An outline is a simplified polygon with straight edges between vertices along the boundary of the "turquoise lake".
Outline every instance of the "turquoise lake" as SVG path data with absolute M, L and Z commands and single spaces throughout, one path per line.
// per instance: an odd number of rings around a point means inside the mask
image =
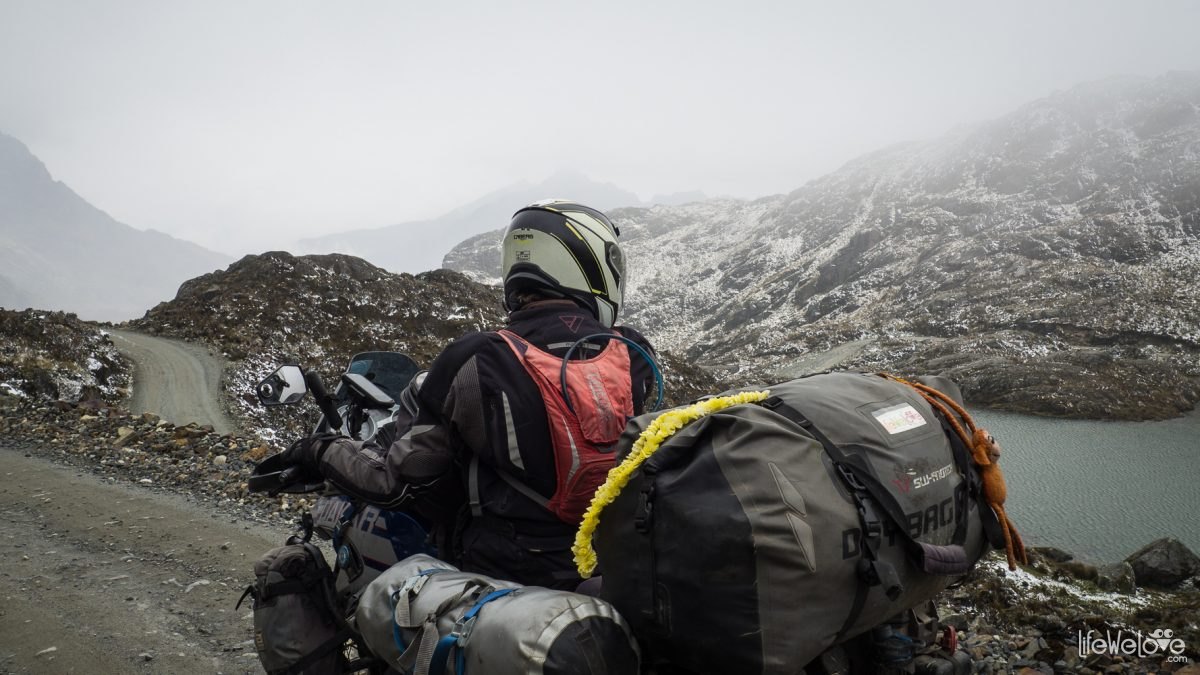
M 1148 542 L 1163 536 L 1174 536 L 1200 555 L 1200 412 L 1162 422 L 1120 422 L 1063 420 L 989 411 L 972 410 L 978 424 L 992 431 L 1003 447 L 1002 465 L 1008 484 L 1007 510 L 1028 545 L 1049 545 L 1067 550 L 1093 563 L 1119 561 Z

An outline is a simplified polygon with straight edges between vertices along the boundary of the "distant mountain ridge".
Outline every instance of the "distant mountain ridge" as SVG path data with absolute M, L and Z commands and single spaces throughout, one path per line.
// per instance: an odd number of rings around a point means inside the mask
M 637 195 L 612 184 L 594 181 L 580 173 L 572 171 L 561 171 L 538 183 L 521 182 L 492 192 L 470 203 L 430 220 L 408 222 L 374 229 L 364 229 L 299 240 L 299 250 L 309 254 L 342 253 L 360 257 L 392 272 L 418 273 L 441 268 L 445 253 L 464 239 L 506 224 L 517 209 L 532 202 L 549 198 L 568 198 L 602 209 L 643 204 Z M 703 198 L 703 194 L 695 191 L 656 195 L 650 204 L 674 204 Z
M 1001 118 L 932 142 L 902 144 L 861 157 L 791 193 L 753 201 L 711 200 L 679 206 L 614 210 L 630 268 L 626 317 L 661 344 L 686 353 L 696 362 L 771 380 L 832 368 L 890 369 L 905 372 L 938 371 L 957 378 L 972 402 L 1014 410 L 1071 416 L 1144 419 L 1170 416 L 1193 407 L 1200 394 L 1200 73 L 1188 72 L 1151 79 L 1122 78 L 1081 85 L 1027 105 Z M 446 256 L 446 266 L 486 280 L 498 275 L 495 232 L 465 241 Z
M 180 282 L 228 263 L 228 257 L 153 230 L 143 231 L 118 222 L 80 197 L 66 185 L 53 179 L 46 167 L 18 140 L 0 132 L 0 306 L 16 309 L 33 308 L 71 311 L 86 319 L 123 320 L 142 314 L 146 309 L 174 295 Z

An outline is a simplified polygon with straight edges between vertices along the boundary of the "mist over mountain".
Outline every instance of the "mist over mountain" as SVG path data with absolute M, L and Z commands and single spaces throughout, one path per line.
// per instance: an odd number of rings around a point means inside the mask
M 714 368 L 780 379 L 831 368 L 891 369 L 909 373 L 935 370 L 957 378 L 973 403 L 1057 415 L 1140 419 L 1170 416 L 1193 406 L 1200 392 L 1200 73 L 1186 71 L 1157 78 L 1118 78 L 1085 84 L 1034 102 L 998 119 L 930 142 L 901 144 L 867 155 L 791 193 L 752 201 L 712 200 L 679 206 L 614 210 L 630 269 L 626 318 L 657 341 Z M 445 265 L 485 281 L 499 275 L 496 231 L 468 239 L 445 256 Z
M 671 193 L 656 194 L 649 200 L 642 205 L 647 206 L 654 206 L 658 205 L 667 206 L 673 206 L 705 200 L 707 197 L 705 193 L 697 190 L 691 191 L 683 191 Z
M 495 191 L 437 218 L 403 223 L 376 229 L 365 229 L 301 240 L 298 247 L 305 253 L 343 253 L 360 257 L 393 272 L 417 273 L 440 268 L 445 252 L 464 239 L 506 224 L 517 209 L 529 203 L 546 198 L 568 197 L 604 208 L 641 204 L 637 195 L 609 183 L 596 182 L 577 172 L 561 171 L 538 183 L 521 182 Z
M 68 186 L 54 179 L 44 165 L 18 140 L 0 132 L 0 306 L 16 309 L 33 308 L 71 311 L 86 319 L 121 320 L 139 316 L 148 308 L 174 295 L 182 281 L 229 263 L 225 256 L 156 231 L 143 231 L 118 222 L 80 197 Z

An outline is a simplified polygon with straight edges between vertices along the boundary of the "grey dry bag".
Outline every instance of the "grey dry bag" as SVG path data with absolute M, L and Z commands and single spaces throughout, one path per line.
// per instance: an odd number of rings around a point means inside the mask
M 483 575 L 459 571 L 448 564 L 421 553 L 397 563 L 365 587 L 353 621 L 370 650 L 399 672 L 420 675 L 431 673 L 470 675 L 633 675 L 639 672 L 639 651 L 626 623 L 609 604 L 595 597 L 502 581 Z
M 602 595 L 627 619 L 650 656 L 699 673 L 763 673 L 795 675 L 824 650 L 936 595 L 987 551 L 996 518 L 982 501 L 980 480 L 963 443 L 919 393 L 906 384 L 874 375 L 835 372 L 772 385 L 764 401 L 726 408 L 692 421 L 662 441 L 600 515 L 593 543 L 603 575 Z M 619 444 L 619 457 L 627 457 L 639 436 L 658 416 L 644 415 L 633 420 Z M 961 395 L 951 382 L 934 378 L 925 382 L 961 401 Z

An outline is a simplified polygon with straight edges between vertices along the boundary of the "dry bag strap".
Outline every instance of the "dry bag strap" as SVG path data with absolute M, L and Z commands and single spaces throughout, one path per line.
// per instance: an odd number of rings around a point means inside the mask
M 515 592 L 520 589 L 511 588 L 491 591 L 483 595 L 457 622 L 449 635 L 440 639 L 430 661 L 428 675 L 444 675 L 451 652 L 455 654 L 455 675 L 464 675 L 466 663 L 465 656 L 465 649 L 468 644 L 480 611 L 486 604 Z
M 859 618 L 865 606 L 869 588 L 876 585 L 881 586 L 889 600 L 898 600 L 904 589 L 894 565 L 878 559 L 878 549 L 882 541 L 883 524 L 875 508 L 872 492 L 851 467 L 850 460 L 844 452 L 817 428 L 799 411 L 789 405 L 777 396 L 772 396 L 760 404 L 765 408 L 778 414 L 798 425 L 821 443 L 849 491 L 858 512 L 862 531 L 860 539 L 860 557 L 857 567 L 857 573 L 862 583 L 857 585 L 850 610 L 835 638 L 835 643 L 840 643 Z
M 413 615 L 412 608 L 412 601 L 420 592 L 431 575 L 443 570 L 435 568 L 435 569 L 424 570 L 406 579 L 399 589 L 392 594 L 391 598 L 393 606 L 393 621 L 397 627 L 408 628 L 415 628 L 421 624 L 421 620 Z
M 476 577 L 469 579 L 464 583 L 463 590 L 447 598 L 425 617 L 412 643 L 408 645 L 399 658 L 397 664 L 403 672 L 415 675 L 429 675 L 431 663 L 433 659 L 439 642 L 438 619 L 452 608 L 460 604 L 466 598 L 493 590 L 486 579 Z
M 967 535 L 965 508 L 958 513 L 960 523 L 953 535 L 952 544 L 945 546 L 924 543 L 915 539 L 907 524 L 907 516 L 893 495 L 870 471 L 861 457 L 847 455 L 798 410 L 777 397 L 772 397 L 761 404 L 800 426 L 822 444 L 856 501 L 856 507 L 861 499 L 866 505 L 867 516 L 871 515 L 872 507 L 877 507 L 885 513 L 905 542 L 908 554 L 922 571 L 931 574 L 954 576 L 965 574 L 971 567 L 963 546 Z M 964 484 L 969 477 L 964 476 Z
M 893 565 L 877 559 L 877 552 L 883 536 L 883 523 L 878 513 L 879 508 L 883 510 L 905 536 L 909 535 L 902 510 L 889 492 L 861 467 L 857 458 L 848 456 L 803 414 L 776 395 L 761 403 L 763 407 L 777 413 L 801 427 L 822 445 L 849 491 L 859 512 L 863 527 L 863 552 L 868 560 L 869 569 L 859 569 L 868 585 L 882 585 L 889 599 L 896 599 L 904 591 Z

